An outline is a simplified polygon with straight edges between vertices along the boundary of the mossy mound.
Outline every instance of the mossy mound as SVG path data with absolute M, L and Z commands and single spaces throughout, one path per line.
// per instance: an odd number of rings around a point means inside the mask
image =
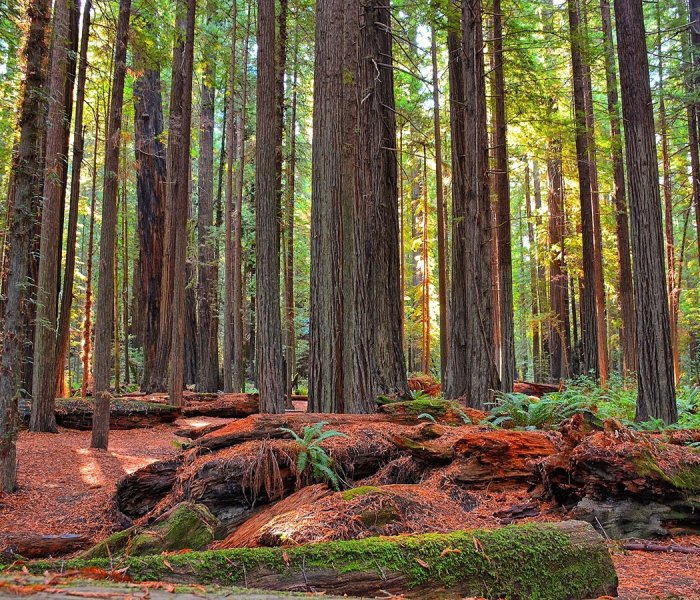
M 146 527 L 133 527 L 114 534 L 82 554 L 81 558 L 87 559 L 109 557 L 118 555 L 139 556 L 186 549 L 193 550 L 201 550 L 213 541 L 217 521 L 205 506 L 188 502 L 183 502 L 157 520 L 153 525 Z
M 452 425 L 477 425 L 489 415 L 485 412 L 463 406 L 458 402 L 435 398 L 423 398 L 414 400 L 402 402 L 380 403 L 379 412 L 389 414 L 395 420 L 409 424 L 432 421 Z
M 165 556 L 129 557 L 123 561 L 129 576 L 136 580 L 150 580 L 229 585 L 247 584 L 265 589 L 305 591 L 331 591 L 336 594 L 372 596 L 382 591 L 414 598 L 461 598 L 465 596 L 483 596 L 489 599 L 506 598 L 510 600 L 574 600 L 616 594 L 617 578 L 612 561 L 603 540 L 590 525 L 575 520 L 563 523 L 511 526 L 493 531 L 470 531 L 310 544 L 289 548 L 248 548 L 199 552 Z M 90 567 L 109 568 L 110 559 L 68 560 L 62 566 L 66 569 Z M 55 566 L 51 563 L 41 562 L 27 565 L 32 572 L 40 573 Z

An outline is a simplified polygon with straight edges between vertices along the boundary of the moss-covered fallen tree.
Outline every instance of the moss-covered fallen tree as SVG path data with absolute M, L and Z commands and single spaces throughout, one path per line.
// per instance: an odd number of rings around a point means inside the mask
M 239 585 L 282 591 L 325 591 L 353 596 L 400 594 L 415 598 L 461 598 L 467 596 L 483 596 L 490 599 L 506 598 L 510 600 L 574 600 L 616 594 L 617 576 L 603 539 L 586 522 L 570 521 L 556 524 L 534 524 L 507 527 L 493 531 L 472 531 L 322 543 L 285 548 L 246 548 L 128 558 L 116 565 L 110 565 L 110 559 L 70 560 L 62 564 L 63 569 L 127 567 L 127 574 L 135 580 L 152 580 L 188 583 Z M 55 567 L 52 563 L 38 562 L 26 565 L 31 571 L 40 573 Z

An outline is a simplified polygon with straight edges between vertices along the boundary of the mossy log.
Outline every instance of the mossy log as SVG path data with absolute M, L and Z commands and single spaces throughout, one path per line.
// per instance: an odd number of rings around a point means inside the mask
M 148 526 L 134 527 L 118 532 L 81 554 L 81 558 L 106 558 L 125 555 L 138 556 L 188 549 L 193 550 L 201 550 L 213 541 L 217 522 L 214 516 L 203 505 L 185 502 L 176 506 Z
M 380 403 L 380 413 L 385 415 L 394 422 L 413 425 L 433 421 L 437 423 L 455 425 L 478 424 L 489 415 L 486 412 L 467 407 L 457 402 L 434 398 L 428 398 L 402 402 L 394 402 Z
M 403 595 L 408 598 L 435 599 L 455 599 L 467 596 L 482 596 L 489 599 L 530 600 L 578 600 L 606 595 L 617 595 L 617 578 L 613 564 L 603 539 L 586 523 L 571 521 L 557 524 L 534 524 L 507 527 L 493 531 L 471 531 L 311 544 L 288 548 L 249 548 L 127 558 L 122 562 L 129 576 L 137 580 L 161 580 L 182 583 L 241 585 L 280 591 L 330 592 L 338 595 L 365 596 Z M 64 569 L 91 567 L 110 568 L 110 559 L 66 561 Z M 41 572 L 56 566 L 46 562 L 29 564 L 30 571 Z
M 110 401 L 110 430 L 125 430 L 151 428 L 161 424 L 173 423 L 182 414 L 178 408 L 159 402 L 144 401 L 142 398 L 116 397 Z M 92 401 L 79 398 L 64 398 L 56 400 L 55 407 L 56 424 L 66 428 L 87 431 L 92 430 L 93 405 Z M 20 415 L 24 421 L 29 422 L 31 408 L 27 402 L 23 402 L 20 406 Z

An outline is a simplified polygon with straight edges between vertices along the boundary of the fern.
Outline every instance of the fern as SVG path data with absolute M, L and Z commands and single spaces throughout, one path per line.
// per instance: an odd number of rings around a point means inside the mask
M 317 482 L 325 482 L 338 491 L 340 487 L 340 479 L 335 469 L 334 461 L 319 444 L 325 440 L 335 437 L 342 437 L 349 438 L 346 434 L 333 430 L 322 431 L 327 422 L 323 421 L 310 426 L 304 426 L 301 436 L 291 429 L 287 428 L 279 428 L 283 432 L 288 433 L 299 446 L 296 463 L 298 482 L 309 468 L 313 479 Z

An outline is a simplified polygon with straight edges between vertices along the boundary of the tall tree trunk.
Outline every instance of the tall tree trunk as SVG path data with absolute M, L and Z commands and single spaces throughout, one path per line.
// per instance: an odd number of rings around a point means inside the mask
M 91 17 L 92 0 L 86 0 L 83 11 L 77 84 L 77 91 L 73 146 L 69 212 L 64 276 L 56 347 L 55 376 L 55 396 L 64 398 L 67 394 L 64 377 L 64 368 L 70 344 L 70 325 L 75 273 L 77 229 L 82 164 L 84 155 L 84 132 L 83 120 L 87 63 L 87 55 Z
M 494 114 L 495 128 L 494 132 L 495 144 L 496 171 L 494 179 L 497 203 L 498 268 L 500 297 L 501 373 L 501 391 L 512 392 L 515 372 L 515 336 L 514 329 L 511 232 L 510 195 L 508 168 L 507 137 L 507 124 L 505 106 L 505 81 L 503 61 L 503 30 L 500 0 L 493 0 L 493 33 L 495 110 Z
M 440 314 L 439 318 L 440 328 L 440 365 L 441 381 L 444 381 L 447 362 L 448 346 L 447 303 L 447 276 L 446 253 L 446 213 L 443 184 L 442 140 L 441 135 L 440 117 L 439 76 L 437 62 L 437 48 L 435 28 L 431 26 L 431 52 L 433 99 L 433 118 L 435 145 L 437 229 L 438 259 L 438 294 Z
M 256 277 L 256 356 L 260 402 L 260 411 L 264 413 L 279 413 L 284 411 L 284 383 L 285 377 L 282 355 L 282 340 L 280 308 L 280 262 L 279 201 L 278 184 L 280 180 L 280 163 L 277 158 L 281 141 L 279 112 L 278 73 L 279 64 L 276 59 L 275 0 L 260 0 L 258 4 L 258 30 L 256 150 Z
M 654 120 L 642 5 L 641 0 L 615 0 L 619 65 L 630 196 L 631 235 L 633 259 L 634 292 L 637 310 L 638 378 L 637 421 L 643 421 L 653 418 L 663 419 L 667 423 L 677 422 L 677 414 L 669 322 L 669 308 L 664 276 L 664 246 L 658 171 L 656 156 Z
M 564 268 L 564 228 L 563 183 L 561 153 L 561 142 L 552 140 L 548 144 L 548 157 L 547 164 L 548 180 L 549 246 L 550 250 L 549 263 L 550 270 L 549 279 L 551 310 L 553 314 L 550 323 L 549 333 L 550 375 L 553 380 L 558 381 L 569 376 L 566 338 L 567 290 L 568 284 Z
M 579 46 L 583 68 L 584 98 L 586 129 L 589 168 L 591 189 L 590 193 L 593 222 L 594 276 L 596 308 L 596 325 L 600 382 L 604 387 L 608 379 L 609 363 L 607 345 L 607 325 L 605 307 L 605 293 L 602 248 L 602 230 L 600 214 L 600 200 L 595 131 L 595 121 L 593 105 L 593 97 L 590 53 L 584 41 L 584 37 L 580 37 L 581 42 Z M 587 2 L 581 0 L 577 0 L 577 7 L 579 19 L 579 30 L 581 36 L 588 36 Z
M 175 406 L 181 406 L 185 379 L 185 349 L 187 317 L 186 287 L 188 279 L 186 266 L 187 252 L 187 221 L 190 210 L 190 155 L 192 99 L 193 59 L 196 0 L 179 0 L 177 6 L 177 36 L 173 54 L 173 77 L 171 93 L 168 147 L 168 183 L 166 203 L 173 214 L 170 245 L 172 250 L 172 288 L 171 321 L 165 331 L 171 335 L 169 381 L 168 385 L 169 403 Z
M 93 295 L 93 274 L 94 240 L 95 219 L 97 192 L 97 160 L 99 143 L 100 125 L 99 103 L 97 103 L 95 114 L 95 125 L 91 183 L 89 237 L 87 259 L 86 286 L 84 310 L 82 356 L 83 375 L 81 389 L 81 396 L 85 399 L 92 384 L 90 365 L 92 361 L 92 317 Z
M 680 380 L 680 357 L 678 333 L 678 326 L 679 310 L 677 289 L 679 285 L 676 272 L 676 255 L 674 235 L 673 212 L 673 202 L 667 119 L 664 86 L 664 70 L 662 57 L 660 12 L 657 5 L 657 24 L 658 28 L 657 41 L 658 69 L 659 118 L 659 132 L 661 140 L 662 182 L 664 213 L 664 228 L 666 247 L 666 271 L 667 291 L 669 300 L 670 334 L 675 380 L 676 387 Z
M 361 0 L 360 7 L 358 49 L 358 95 L 362 100 L 358 107 L 357 192 L 355 199 L 354 257 L 353 392 L 346 408 L 349 413 L 366 413 L 376 411 L 375 398 L 380 394 L 406 396 L 408 391 L 402 348 L 401 323 L 399 239 L 396 148 L 396 128 L 392 65 L 391 8 L 388 3 L 377 0 Z
M 154 377 L 162 378 L 162 374 L 156 372 L 156 355 L 158 346 L 164 242 L 164 206 L 166 190 L 166 162 L 165 149 L 162 142 L 163 126 L 163 115 L 160 72 L 159 68 L 140 63 L 144 60 L 137 56 L 134 60 L 141 73 L 134 83 L 134 112 L 136 179 L 136 189 L 138 210 L 139 268 L 138 282 L 141 301 L 142 329 L 140 336 L 143 349 L 143 372 L 140 385 L 143 391 L 150 392 L 163 388 L 153 386 Z
M 584 374 L 594 373 L 597 378 L 599 374 L 599 355 L 596 296 L 596 266 L 594 242 L 594 217 L 592 207 L 590 161 L 588 127 L 586 122 L 584 65 L 582 55 L 582 30 L 579 17 L 578 0 L 568 0 L 569 25 L 570 29 L 576 135 L 576 146 L 581 214 L 581 224 L 583 248 L 583 274 L 581 304 L 581 333 L 583 345 L 582 366 Z
M 462 3 L 461 43 L 457 42 L 454 30 L 450 32 L 451 121 L 453 142 L 453 200 L 452 275 L 450 319 L 450 342 L 445 395 L 449 398 L 464 397 L 470 406 L 481 407 L 488 398 L 489 391 L 501 387 L 492 348 L 493 333 L 491 283 L 491 228 L 488 171 L 488 147 L 483 53 L 482 12 L 480 0 L 467 0 Z
M 228 120 L 226 126 L 228 132 L 226 194 L 224 217 L 225 226 L 224 231 L 225 238 L 224 247 L 224 284 L 223 333 L 223 387 L 225 392 L 234 392 L 233 363 L 234 341 L 234 277 L 233 254 L 234 172 L 236 149 L 236 83 L 236 48 L 238 9 L 238 2 L 232 2 L 232 22 L 231 45 L 229 68 Z M 247 76 L 244 70 L 243 79 Z M 248 66 L 244 62 L 244 69 Z
M 342 78 L 343 87 L 342 92 L 343 105 L 342 116 L 342 177 L 343 185 L 341 193 L 342 219 L 342 265 L 343 305 L 343 331 L 347 349 L 344 353 L 343 378 L 344 385 L 343 392 L 338 408 L 343 413 L 346 409 L 346 399 L 352 398 L 354 386 L 354 374 L 352 346 L 354 338 L 354 293 L 355 288 L 354 249 L 355 204 L 358 191 L 357 185 L 358 145 L 358 115 L 359 105 L 357 76 L 359 67 L 358 45 L 359 41 L 359 20 L 360 8 L 359 3 L 347 3 L 344 11 L 343 60 L 343 72 L 352 76 Z M 403 296 L 400 300 L 401 313 L 403 317 Z
M 35 217 L 33 198 L 39 189 L 42 176 L 41 163 L 41 143 L 45 126 L 44 97 L 43 93 L 48 52 L 47 35 L 50 13 L 49 0 L 39 0 L 27 4 L 28 28 L 22 52 L 25 66 L 19 108 L 19 140 L 13 162 L 14 184 L 13 208 L 9 233 L 9 266 L 6 280 L 7 296 L 5 304 L 3 330 L 3 351 L 0 357 L 0 492 L 13 492 L 16 482 L 16 458 L 17 404 L 22 384 L 25 332 L 24 312 L 26 308 L 31 240 Z
M 312 162 L 311 268 L 309 374 L 309 412 L 338 412 L 342 410 L 344 382 L 344 354 L 347 350 L 343 327 L 343 315 L 342 226 L 342 195 L 344 186 L 342 165 L 343 101 L 343 39 L 345 2 L 341 0 L 319 0 L 317 4 L 314 81 L 314 98 Z
M 423 164 L 422 187 L 423 200 L 422 211 L 422 255 L 421 259 L 423 266 L 422 291 L 422 306 L 421 310 L 422 330 L 421 369 L 422 373 L 430 373 L 431 343 L 430 337 L 431 333 L 430 320 L 430 276 L 429 253 L 428 219 L 429 215 L 428 206 L 427 154 L 425 143 L 423 146 Z
M 600 6 L 603 30 L 603 45 L 605 60 L 608 114 L 610 122 L 611 161 L 614 181 L 613 201 L 615 212 L 616 234 L 618 253 L 618 291 L 622 325 L 621 342 L 623 375 L 637 372 L 636 316 L 634 303 L 627 203 L 622 141 L 620 127 L 620 113 L 618 95 L 617 71 L 615 61 L 610 5 L 609 0 L 601 0 Z
M 204 55 L 204 72 L 201 87 L 198 182 L 198 221 L 197 225 L 198 241 L 198 326 L 197 330 L 199 371 L 196 384 L 198 390 L 204 392 L 215 392 L 218 388 L 219 369 L 218 352 L 218 324 L 217 279 L 214 226 L 214 126 L 215 104 L 215 59 L 210 45 L 203 49 Z M 206 11 L 206 22 L 209 29 L 214 15 L 214 0 L 207 0 Z
M 114 274 L 116 227 L 117 223 L 118 177 L 122 120 L 122 106 L 126 69 L 126 59 L 131 8 L 131 0 L 120 0 L 120 5 L 115 44 L 111 99 L 105 149 L 104 179 L 97 302 L 96 311 L 94 366 L 94 396 L 95 400 L 91 447 L 106 449 L 108 444 L 110 408 L 110 386 L 112 339 L 114 316 L 113 305 L 115 281 Z
M 34 345 L 34 363 L 32 393 L 32 414 L 29 428 L 33 431 L 57 432 L 54 405 L 56 384 L 55 379 L 58 289 L 60 285 L 58 280 L 61 254 L 63 205 L 67 175 L 67 150 L 72 108 L 72 81 L 70 70 L 75 58 L 70 58 L 74 44 L 72 36 L 77 35 L 71 23 L 71 11 L 67 0 L 58 0 L 54 3 L 51 51 L 51 66 L 49 75 L 47 128 L 43 201 L 41 211 L 41 230 L 37 287 L 37 309 Z
M 535 227 L 531 202 L 529 159 L 525 159 L 525 204 L 527 221 L 529 257 L 530 291 L 532 299 L 531 318 L 532 346 L 533 370 L 533 379 L 537 382 L 540 378 L 541 354 L 541 339 L 540 332 L 541 328 L 540 319 L 540 306 L 537 255 L 537 241 L 535 235 Z
M 294 225 L 296 177 L 297 143 L 296 129 L 297 113 L 298 75 L 299 27 L 297 22 L 295 34 L 295 44 L 293 60 L 292 91 L 291 110 L 289 126 L 289 134 L 290 146 L 286 180 L 285 235 L 286 248 L 285 253 L 284 289 L 285 299 L 285 314 L 286 382 L 287 408 L 293 408 L 292 395 L 296 370 L 296 343 L 295 310 L 294 277 L 295 270 L 294 241 Z
M 122 203 L 122 286 L 121 295 L 122 299 L 124 344 L 124 382 L 127 387 L 130 383 L 129 360 L 129 267 L 129 239 L 127 191 L 128 179 L 128 169 L 126 144 L 125 143 L 122 152 L 124 171 Z
M 688 114 L 689 142 L 691 158 L 693 185 L 694 208 L 696 223 L 696 233 L 700 238 L 700 136 L 698 132 L 700 113 L 700 103 L 694 99 L 689 103 Z M 692 94 L 697 92 L 697 88 L 700 83 L 700 0 L 690 0 L 689 7 L 691 58 L 693 69 L 688 85 Z M 697 246 L 700 261 L 700 242 Z
M 233 247 L 232 251 L 233 273 L 232 289 L 233 299 L 232 305 L 233 313 L 233 380 L 235 389 L 241 391 L 245 390 L 246 364 L 244 349 L 244 299 L 243 254 L 242 242 L 243 236 L 243 223 L 242 218 L 243 204 L 244 174 L 246 157 L 245 133 L 247 118 L 248 82 L 247 72 L 248 68 L 251 27 L 251 2 L 248 2 L 246 32 L 244 43 L 244 72 L 239 122 L 239 148 L 237 186 L 235 203 L 233 215 Z M 255 353 L 254 348 L 250 355 L 250 363 L 253 367 Z M 253 330 L 251 337 L 251 346 L 254 346 L 255 338 Z M 255 318 L 250 323 L 254 329 Z

